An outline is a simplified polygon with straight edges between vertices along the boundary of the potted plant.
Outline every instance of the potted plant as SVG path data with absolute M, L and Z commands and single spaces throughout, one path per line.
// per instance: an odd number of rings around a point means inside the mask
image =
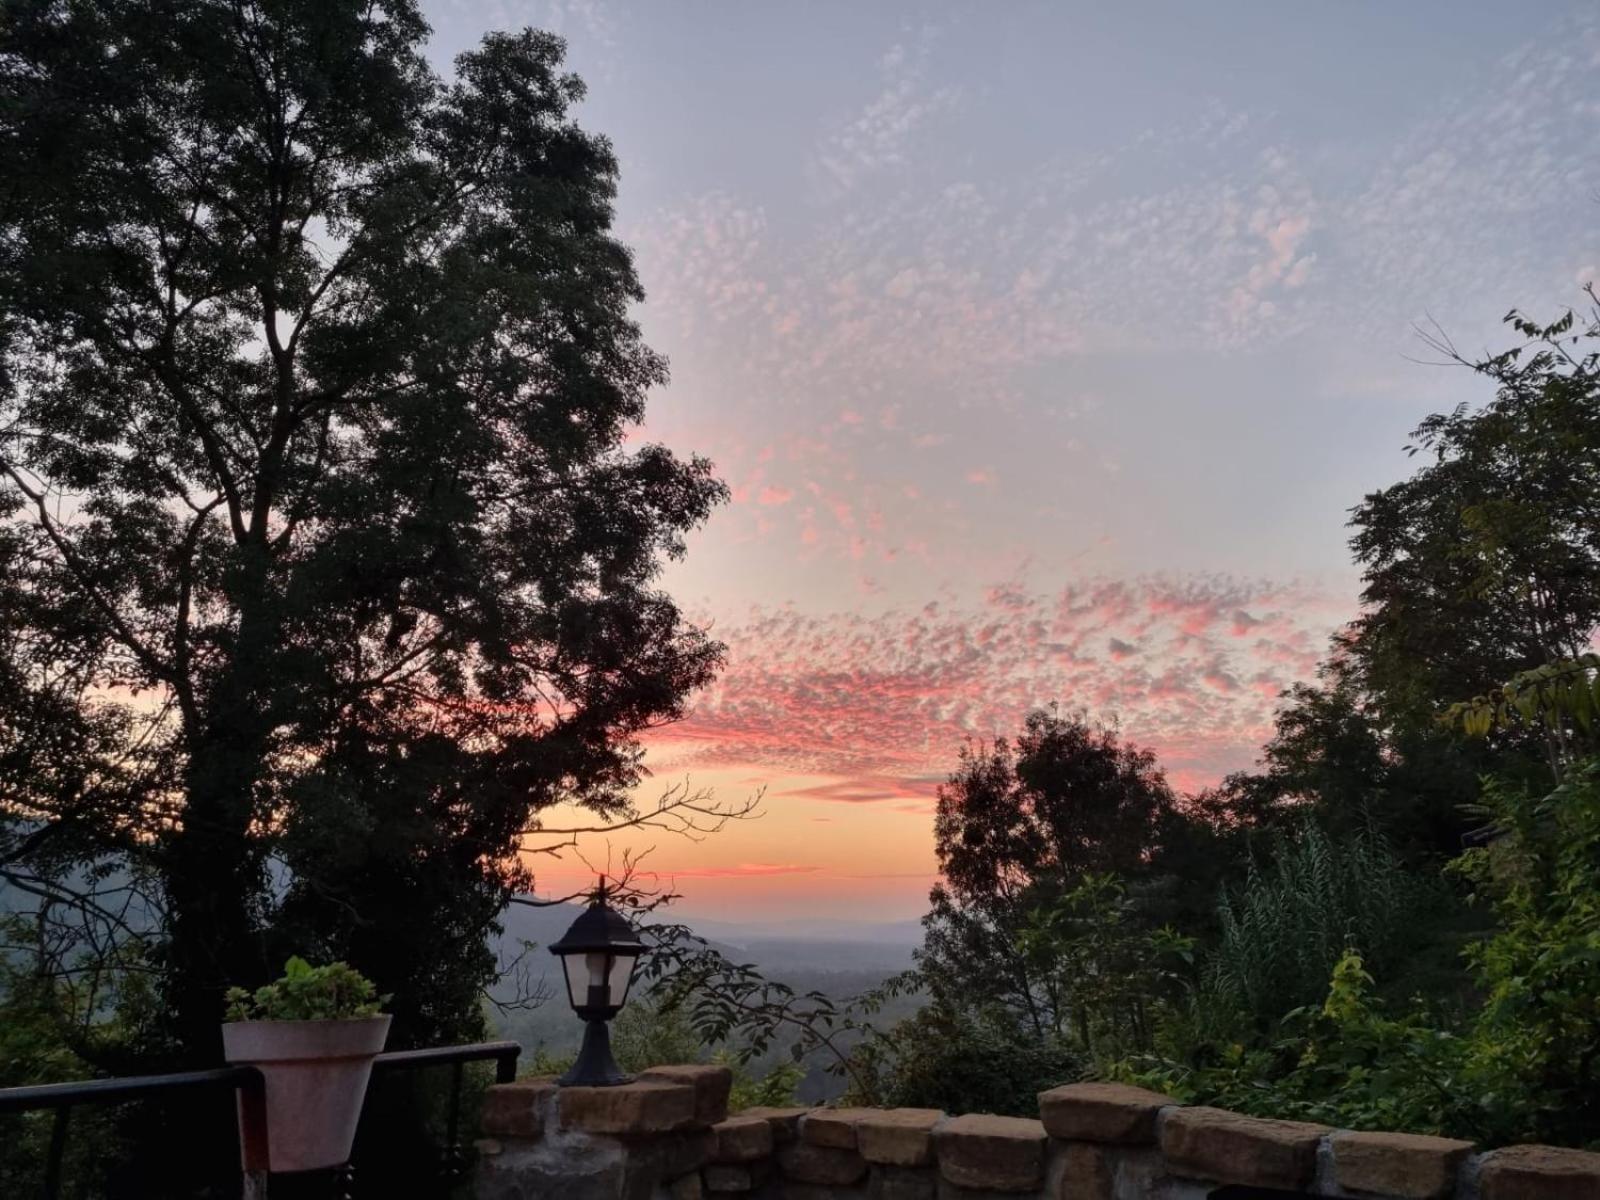
M 317 967 L 296 956 L 288 961 L 283 977 L 250 993 L 236 986 L 227 993 L 227 1021 L 222 1027 L 224 1054 L 229 1063 L 256 1066 L 264 1077 L 270 1171 L 294 1172 L 339 1166 L 349 1158 L 374 1058 L 384 1046 L 392 1017 L 379 1011 L 389 997 L 378 997 L 371 982 L 342 961 Z

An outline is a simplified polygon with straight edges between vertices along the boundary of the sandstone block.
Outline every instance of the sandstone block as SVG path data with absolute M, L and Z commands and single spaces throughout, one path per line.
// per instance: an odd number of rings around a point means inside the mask
M 765 1119 L 758 1116 L 741 1115 L 728 1118 L 712 1127 L 716 1139 L 713 1160 L 720 1163 L 741 1163 L 768 1157 L 773 1152 L 774 1138 L 772 1125 Z
M 528 1144 L 506 1146 L 501 1154 L 478 1159 L 472 1193 L 479 1200 L 524 1200 L 531 1196 L 549 1196 L 569 1200 L 615 1200 L 638 1193 L 630 1186 L 625 1152 L 619 1144 L 601 1139 L 584 1139 L 581 1148 L 559 1146 L 560 1139 L 551 1138 Z
M 623 1140 L 628 1144 L 630 1160 L 639 1163 L 642 1169 L 655 1172 L 659 1177 L 670 1179 L 697 1170 L 712 1159 L 716 1146 L 716 1135 L 709 1129 L 696 1129 L 692 1127 L 688 1130 L 665 1137 L 650 1135 L 638 1136 L 626 1135 Z
M 815 1110 L 805 1107 L 784 1107 L 754 1106 L 744 1110 L 738 1115 L 765 1119 L 772 1128 L 775 1143 L 780 1144 L 796 1140 L 799 1135 L 799 1125 L 801 1118 Z
M 640 1080 L 656 1080 L 693 1087 L 695 1100 L 694 1121 L 702 1125 L 712 1125 L 721 1121 L 728 1115 L 727 1108 L 732 1080 L 731 1070 L 727 1067 L 707 1064 L 655 1066 L 640 1073 Z
M 932 1162 L 932 1129 L 944 1118 L 941 1110 L 905 1108 L 901 1109 L 865 1109 L 855 1123 L 856 1144 L 861 1154 L 871 1163 L 905 1167 L 922 1166 Z
M 1212 1107 L 1172 1109 L 1161 1123 L 1161 1149 L 1174 1173 L 1225 1182 L 1288 1190 L 1304 1189 L 1314 1174 L 1318 1144 L 1330 1129 L 1317 1124 L 1248 1117 Z
M 941 1177 L 957 1187 L 1008 1192 L 1035 1190 L 1042 1181 L 1046 1136 L 1042 1124 L 1035 1120 L 979 1114 L 969 1114 L 948 1119 L 933 1131 L 933 1141 Z
M 709 1191 L 719 1193 L 734 1193 L 751 1191 L 755 1185 L 753 1174 L 747 1166 L 734 1164 L 713 1164 L 703 1168 L 704 1187 Z
M 542 1136 L 549 1105 L 558 1088 L 552 1081 L 540 1078 L 490 1086 L 485 1096 L 480 1119 L 482 1131 L 489 1136 L 533 1140 Z
M 859 1108 L 844 1108 L 834 1109 L 823 1108 L 811 1110 L 801 1119 L 799 1132 L 802 1140 L 818 1145 L 854 1150 L 857 1146 L 856 1123 L 861 1117 L 872 1110 Z
M 936 1187 L 935 1200 L 1019 1200 L 1019 1192 L 962 1187 L 935 1173 L 936 1177 Z M 1023 1193 L 1031 1198 L 1038 1193 Z M 1169 1200 L 1163 1196 L 1159 1200 Z
M 1485 1157 L 1479 1180 L 1480 1200 L 1591 1200 L 1600 1195 L 1600 1153 L 1540 1145 L 1521 1145 L 1498 1150 Z
M 1335 1181 L 1342 1187 L 1413 1200 L 1428 1200 L 1452 1194 L 1461 1165 L 1474 1146 L 1466 1141 L 1398 1133 L 1341 1131 L 1331 1138 Z
M 681 1176 L 669 1185 L 668 1192 L 671 1200 L 702 1200 L 703 1194 L 702 1182 L 700 1173 L 696 1171 Z
M 696 1123 L 695 1090 L 689 1085 L 642 1078 L 631 1083 L 608 1087 L 566 1087 L 559 1089 L 557 1100 L 560 1128 L 598 1134 L 630 1135 L 667 1133 L 689 1128 Z
M 799 1141 L 783 1146 L 778 1150 L 777 1159 L 785 1177 L 801 1183 L 841 1187 L 856 1183 L 866 1175 L 867 1162 L 856 1151 Z
M 1112 1200 L 1114 1193 L 1114 1168 L 1109 1156 L 1100 1145 L 1090 1142 L 1070 1142 L 1061 1146 L 1053 1157 L 1048 1174 L 1045 1192 L 1047 1200 Z
M 1068 1140 L 1129 1144 L 1153 1143 L 1156 1139 L 1156 1119 L 1160 1110 L 1178 1102 L 1163 1094 L 1122 1084 L 1089 1082 L 1063 1086 L 1039 1093 L 1040 1116 L 1046 1130 L 1052 1137 Z
M 778 1192 L 780 1200 L 869 1200 L 865 1187 L 835 1187 L 787 1180 L 783 1182 Z
M 933 1170 L 896 1166 L 875 1166 L 872 1171 L 869 1187 L 869 1200 L 934 1200 L 936 1189 L 937 1174 Z

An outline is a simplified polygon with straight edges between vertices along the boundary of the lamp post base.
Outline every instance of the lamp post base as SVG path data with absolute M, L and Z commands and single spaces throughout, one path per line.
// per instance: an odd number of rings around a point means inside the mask
M 572 1067 L 557 1080 L 558 1086 L 589 1086 L 598 1087 L 615 1086 L 632 1082 L 633 1077 L 622 1072 L 612 1056 L 608 1023 L 602 1020 L 592 1019 L 587 1021 L 580 1051 Z

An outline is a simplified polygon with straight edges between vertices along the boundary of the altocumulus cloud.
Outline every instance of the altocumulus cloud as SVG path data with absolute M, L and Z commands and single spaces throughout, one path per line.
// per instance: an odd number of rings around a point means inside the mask
M 1012 733 L 1030 708 L 1051 703 L 1119 723 L 1127 736 L 1158 751 L 1178 787 L 1198 788 L 1249 762 L 1270 732 L 1276 697 L 1289 684 L 1312 676 L 1329 634 L 1349 613 L 1349 596 L 1312 583 L 1199 577 L 1090 580 L 1052 592 L 1030 592 L 1011 584 L 991 588 L 986 601 L 963 606 L 939 603 L 878 613 L 809 614 L 792 607 L 753 607 L 738 622 L 718 621 L 717 633 L 729 646 L 729 664 L 717 682 L 698 697 L 687 720 L 662 733 L 654 761 L 658 769 L 743 765 L 774 777 L 813 776 L 787 794 L 848 804 L 927 801 L 967 737 Z

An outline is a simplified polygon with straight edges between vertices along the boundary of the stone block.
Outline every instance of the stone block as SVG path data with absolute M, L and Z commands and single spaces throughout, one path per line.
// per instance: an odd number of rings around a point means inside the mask
M 799 1141 L 778 1148 L 777 1159 L 780 1167 L 786 1177 L 797 1182 L 838 1187 L 848 1186 L 861 1180 L 867 1173 L 867 1162 L 856 1151 Z
M 1540 1145 L 1520 1145 L 1499 1150 L 1485 1156 L 1479 1177 L 1480 1200 L 1593 1200 L 1600 1195 L 1600 1153 Z
M 1048 1170 L 1045 1191 L 1046 1200 L 1113 1200 L 1115 1180 L 1114 1163 L 1101 1145 L 1091 1142 L 1069 1142 L 1056 1147 Z
M 663 1178 L 674 1178 L 698 1169 L 712 1160 L 716 1145 L 716 1135 L 709 1129 L 691 1129 L 665 1137 L 652 1135 L 626 1135 L 622 1139 L 628 1147 L 630 1159 Z
M 1331 1131 L 1324 1125 L 1249 1117 L 1214 1108 L 1196 1107 L 1169 1110 L 1160 1125 L 1161 1148 L 1173 1173 L 1216 1181 L 1287 1190 L 1302 1190 L 1314 1176 L 1319 1141 Z
M 862 1155 L 871 1163 L 905 1167 L 923 1166 L 932 1162 L 932 1130 L 945 1117 L 941 1110 L 902 1108 L 861 1110 L 862 1114 L 855 1122 L 856 1145 Z
M 756 1182 L 752 1172 L 748 1166 L 737 1164 L 713 1164 L 705 1167 L 702 1172 L 706 1190 L 716 1193 L 740 1193 L 752 1190 Z
M 558 1088 L 551 1080 L 531 1079 L 492 1086 L 486 1092 L 480 1117 L 480 1127 L 485 1134 L 494 1137 L 533 1140 L 542 1136 L 550 1103 Z
M 1065 1140 L 1128 1144 L 1147 1144 L 1156 1141 L 1157 1116 L 1161 1109 L 1178 1103 L 1169 1096 L 1140 1088 L 1118 1084 L 1089 1082 L 1063 1086 L 1039 1093 L 1040 1116 L 1046 1131 L 1053 1137 Z
M 654 1066 L 640 1073 L 640 1080 L 655 1080 L 691 1086 L 694 1092 L 694 1119 L 696 1123 L 707 1126 L 716 1124 L 728 1116 L 727 1109 L 732 1080 L 731 1070 L 724 1066 L 705 1064 Z
M 772 1129 L 775 1143 L 780 1144 L 797 1140 L 799 1136 L 799 1125 L 802 1118 L 814 1110 L 807 1107 L 787 1107 L 753 1106 L 743 1110 L 738 1116 L 760 1117 L 768 1122 Z
M 935 1200 L 1019 1200 L 1019 1192 L 962 1187 L 935 1173 L 936 1179 L 936 1187 Z M 1025 1193 L 1030 1198 L 1038 1193 Z
M 933 1131 L 933 1142 L 941 1177 L 956 1187 L 1005 1192 L 1032 1191 L 1042 1182 L 1046 1136 L 1042 1124 L 1036 1120 L 980 1114 L 970 1114 L 947 1119 Z
M 630 1186 L 625 1152 L 619 1144 L 606 1139 L 571 1139 L 578 1144 L 562 1145 L 563 1139 L 552 1138 L 529 1144 L 506 1146 L 500 1154 L 478 1159 L 472 1195 L 478 1200 L 525 1200 L 532 1196 L 549 1196 L 569 1200 L 622 1200 L 637 1190 Z
M 611 1087 L 564 1087 L 559 1089 L 556 1102 L 560 1128 L 598 1134 L 631 1135 L 669 1133 L 690 1128 L 696 1123 L 695 1090 L 689 1085 L 642 1078 L 630 1083 Z
M 1400 1133 L 1340 1131 L 1330 1139 L 1334 1178 L 1340 1188 L 1377 1193 L 1407 1200 L 1431 1200 L 1451 1195 L 1461 1166 L 1473 1147 L 1472 1143 L 1450 1139 Z
M 703 1200 L 703 1189 L 701 1175 L 697 1170 L 679 1177 L 668 1186 L 668 1194 L 671 1200 Z
M 868 1192 L 868 1200 L 935 1200 L 937 1177 L 936 1171 L 902 1166 L 876 1166 L 872 1169 Z
M 818 1145 L 844 1149 L 857 1149 L 856 1122 L 865 1114 L 874 1110 L 859 1108 L 820 1108 L 809 1111 L 800 1121 L 799 1133 L 802 1140 Z
M 774 1145 L 774 1135 L 771 1123 L 759 1116 L 740 1115 L 728 1118 L 711 1128 L 716 1140 L 712 1160 L 721 1163 L 742 1163 L 771 1156 Z
M 792 1181 L 784 1181 L 778 1190 L 779 1200 L 869 1200 L 865 1187 L 831 1186 Z

